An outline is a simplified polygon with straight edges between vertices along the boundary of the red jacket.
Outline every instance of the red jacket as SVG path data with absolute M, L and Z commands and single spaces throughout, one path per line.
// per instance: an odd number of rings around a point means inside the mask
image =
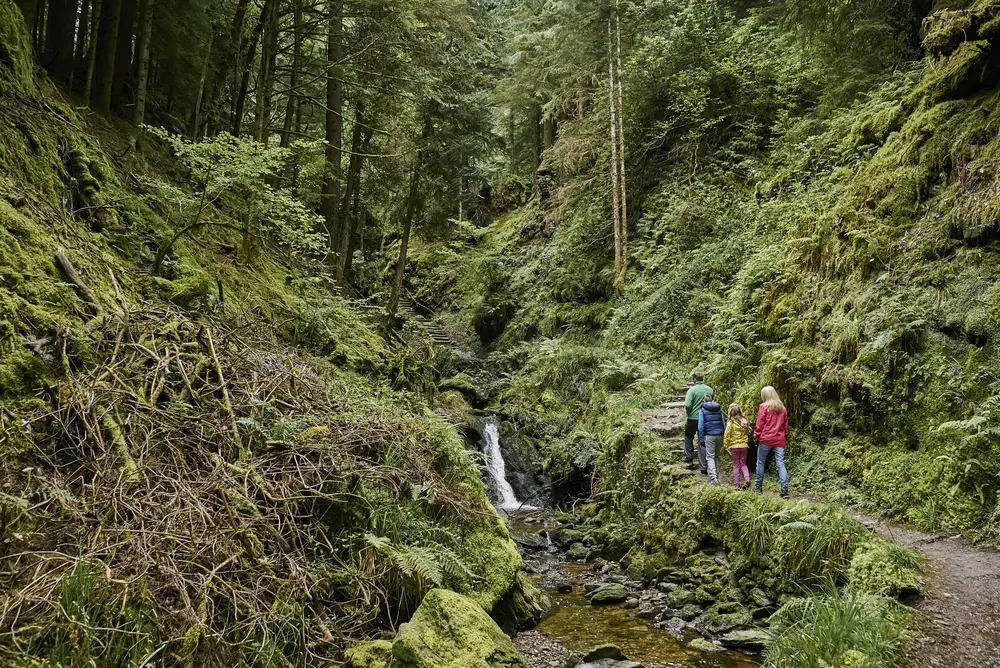
M 785 447 L 787 442 L 788 426 L 788 420 L 787 411 L 775 412 L 768 408 L 766 404 L 762 404 L 759 408 L 754 434 L 759 443 L 774 447 Z

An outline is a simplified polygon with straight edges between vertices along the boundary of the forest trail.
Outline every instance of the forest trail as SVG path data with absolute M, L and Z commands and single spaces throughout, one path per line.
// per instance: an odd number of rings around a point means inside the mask
M 923 569 L 926 586 L 922 597 L 913 606 L 922 616 L 919 636 L 913 639 L 908 654 L 912 665 L 927 668 L 1000 668 L 1000 548 L 981 548 L 973 545 L 958 533 L 930 534 L 906 528 L 850 508 L 848 512 L 879 535 L 921 552 L 925 558 Z M 665 402 L 660 408 L 641 414 L 646 428 L 678 446 L 668 451 L 668 463 L 680 463 L 683 450 L 683 433 L 685 416 L 683 398 L 687 388 L 681 388 L 677 400 Z M 724 483 L 731 482 L 731 469 L 724 460 L 720 465 L 720 477 Z M 794 497 L 820 501 L 799 493 Z

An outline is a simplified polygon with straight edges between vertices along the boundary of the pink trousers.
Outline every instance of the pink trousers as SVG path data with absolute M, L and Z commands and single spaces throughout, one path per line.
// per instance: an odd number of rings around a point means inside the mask
M 734 486 L 740 488 L 740 477 L 741 473 L 744 480 L 749 484 L 750 478 L 747 463 L 748 448 L 734 448 L 730 450 L 733 461 L 733 474 Z

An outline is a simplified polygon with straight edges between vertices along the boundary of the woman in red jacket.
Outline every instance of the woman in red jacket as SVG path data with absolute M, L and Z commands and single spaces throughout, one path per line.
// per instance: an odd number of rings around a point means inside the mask
M 788 498 L 788 477 L 784 462 L 784 450 L 787 443 L 788 423 L 787 411 L 774 387 L 768 386 L 761 391 L 761 404 L 758 411 L 754 434 L 758 444 L 755 488 L 758 493 L 762 492 L 765 465 L 770 452 L 774 453 L 779 472 L 779 478 L 782 498 Z

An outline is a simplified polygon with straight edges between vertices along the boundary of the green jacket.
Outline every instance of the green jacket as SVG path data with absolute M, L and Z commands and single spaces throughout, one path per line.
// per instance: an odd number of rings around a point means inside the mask
M 703 382 L 698 382 L 687 391 L 685 399 L 685 408 L 688 420 L 698 420 L 701 407 L 705 397 L 710 394 L 714 394 L 714 390 Z

